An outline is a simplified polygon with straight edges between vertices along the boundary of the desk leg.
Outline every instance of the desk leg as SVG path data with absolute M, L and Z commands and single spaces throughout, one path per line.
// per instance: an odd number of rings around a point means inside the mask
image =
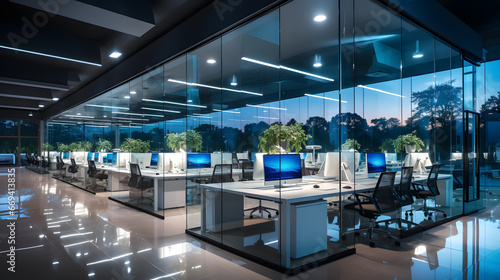
M 201 229 L 201 233 L 205 233 L 206 231 L 206 219 L 207 195 L 206 191 L 207 192 L 206 188 L 202 188 L 201 191 Z
M 280 245 L 281 265 L 286 268 L 290 267 L 290 210 L 290 204 L 286 202 L 282 202 L 280 209 L 280 235 L 281 239 L 280 241 Z
M 154 180 L 154 195 L 153 199 L 154 201 L 153 203 L 155 213 L 157 211 L 158 211 L 158 180 L 156 177 Z

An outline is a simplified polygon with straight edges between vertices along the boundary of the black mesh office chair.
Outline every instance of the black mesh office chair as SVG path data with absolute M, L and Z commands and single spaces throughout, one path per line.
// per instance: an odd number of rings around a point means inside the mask
M 374 222 L 381 214 L 398 210 L 398 205 L 397 198 L 394 192 L 394 183 L 396 172 L 385 172 L 380 175 L 374 191 L 371 193 L 354 193 L 356 203 L 347 205 L 344 207 L 347 209 L 358 211 L 360 215 L 369 219 L 370 224 L 368 228 L 358 229 L 343 233 L 342 238 L 345 239 L 346 235 L 352 233 L 358 233 L 366 231 L 369 233 L 369 243 L 370 247 L 374 247 L 375 245 L 372 239 L 374 233 L 379 233 L 396 240 L 395 245 L 399 247 L 400 243 L 399 239 L 394 236 L 389 232 L 377 228 Z
M 247 161 L 243 161 L 245 162 L 240 162 L 241 167 L 242 171 L 242 177 L 240 180 L 240 181 L 244 181 L 253 180 L 253 162 Z
M 210 183 L 212 183 L 233 182 L 234 181 L 232 177 L 232 164 L 218 164 L 214 166 L 213 173 L 211 178 Z
M 246 212 L 246 211 L 250 211 L 250 216 L 248 216 L 252 219 L 253 218 L 253 214 L 258 211 L 261 216 L 264 211 L 268 214 L 268 218 L 271 218 L 272 216 L 270 211 L 275 211 L 276 215 L 280 214 L 279 213 L 278 209 L 263 206 L 262 203 L 262 199 L 256 197 L 248 196 L 246 197 L 248 198 L 258 200 L 259 202 L 258 206 L 243 210 Z M 242 165 L 242 177 L 241 181 L 253 180 L 253 162 L 243 162 Z
M 411 166 L 409 167 L 402 167 L 401 173 L 401 177 L 399 185 L 395 185 L 394 189 L 395 189 L 396 196 L 398 200 L 397 202 L 400 208 L 404 206 L 413 205 L 414 201 L 411 190 L 412 184 L 413 171 L 413 167 Z M 406 219 L 399 218 L 401 217 L 388 220 L 381 221 L 376 223 L 384 223 L 387 225 L 391 223 L 397 223 L 399 228 L 401 228 L 403 223 L 409 226 L 421 226 L 417 224 L 407 220 L 409 214 L 405 214 Z
M 413 215 L 413 211 L 423 210 L 425 217 L 428 217 L 429 221 L 432 217 L 432 211 L 441 212 L 443 215 L 443 217 L 447 217 L 447 213 L 442 210 L 434 207 L 427 207 L 427 199 L 430 197 L 437 197 L 440 193 L 438 187 L 438 182 L 437 182 L 440 166 L 439 164 L 434 164 L 431 169 L 428 176 L 427 180 L 415 181 L 411 184 L 413 185 L 412 195 L 425 201 L 423 207 L 408 210 L 405 214 Z
M 154 188 L 154 183 L 153 179 L 145 177 L 142 176 L 139 165 L 137 164 L 130 163 L 130 178 L 128 184 L 129 187 L 135 188 L 140 190 L 140 197 L 129 201 L 130 202 L 137 200 L 139 202 L 143 200 L 144 199 L 149 200 L 152 202 L 149 204 L 153 204 L 153 199 L 148 197 L 144 197 L 144 192 L 145 190 Z
M 71 165 L 69 166 L 67 171 L 72 174 L 72 177 L 70 178 L 69 179 L 70 182 L 77 181 L 78 181 L 75 177 L 75 175 L 78 171 L 79 167 L 76 163 L 74 159 L 71 159 Z
M 58 156 L 56 158 L 56 169 L 60 172 L 57 174 L 53 175 L 53 178 L 60 178 L 64 177 L 64 174 L 62 172 L 64 169 L 64 165 L 65 165 L 62 159 Z
M 93 187 L 95 191 L 97 188 L 101 188 L 106 191 L 107 189 L 107 187 L 106 186 L 102 186 L 97 184 L 97 180 L 103 180 L 102 177 L 101 172 L 97 168 L 95 164 L 95 161 L 91 160 L 89 160 L 88 163 L 88 175 L 90 179 L 91 177 L 91 181 L 90 185 L 85 188 L 87 189 L 91 187 Z

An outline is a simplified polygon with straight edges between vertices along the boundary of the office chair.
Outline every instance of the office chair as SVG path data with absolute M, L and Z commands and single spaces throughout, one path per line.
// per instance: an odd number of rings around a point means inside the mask
M 257 200 L 259 201 L 259 205 L 257 207 L 253 207 L 248 209 L 245 209 L 244 212 L 248 211 L 252 211 L 250 213 L 250 218 L 253 219 L 253 214 L 258 211 L 262 216 L 263 211 L 264 213 L 265 211 L 268 215 L 268 219 L 272 217 L 270 211 L 275 211 L 277 216 L 279 213 L 278 209 L 263 206 L 262 203 L 262 199 L 257 197 L 247 196 L 248 198 Z M 253 162 L 252 162 L 246 161 L 248 162 L 242 162 L 242 179 L 239 181 L 244 181 L 253 180 Z
M 242 170 L 242 177 L 240 180 L 240 181 L 244 181 L 253 180 L 253 162 L 247 161 L 243 161 L 245 162 L 240 162 Z
M 88 167 L 89 167 L 88 171 L 88 175 L 92 180 L 91 184 L 85 188 L 88 189 L 89 187 L 93 187 L 95 191 L 96 188 L 102 188 L 105 192 L 107 189 L 107 187 L 98 185 L 96 181 L 99 179 L 100 180 L 102 180 L 102 178 L 100 174 L 102 173 L 98 171 L 95 164 L 95 161 L 91 160 L 89 160 L 88 163 L 89 164 Z
M 411 190 L 412 185 L 413 167 L 412 166 L 408 167 L 402 167 L 401 174 L 400 184 L 394 187 L 397 199 L 398 208 L 402 208 L 404 206 L 413 205 L 414 201 Z M 406 219 L 403 219 L 399 217 L 393 219 L 377 222 L 377 224 L 381 223 L 385 223 L 387 227 L 387 225 L 391 223 L 396 222 L 401 229 L 403 223 L 409 226 L 420 226 L 420 225 L 410 221 L 406 220 L 408 217 L 408 214 L 405 214 Z
M 405 216 L 409 213 L 410 216 L 412 216 L 414 211 L 423 210 L 424 216 L 431 220 L 432 216 L 432 211 L 441 212 L 446 219 L 447 215 L 443 210 L 438 209 L 434 207 L 427 207 L 427 199 L 430 197 L 435 197 L 440 195 L 437 182 L 440 165 L 438 164 L 433 164 L 428 176 L 427 180 L 414 181 L 412 184 L 413 186 L 412 195 L 416 197 L 424 200 L 424 206 L 406 211 Z
M 211 183 L 215 183 L 232 182 L 234 181 L 232 177 L 232 164 L 216 164 L 214 167 L 212 176 L 210 182 Z
M 77 181 L 78 181 L 75 177 L 75 175 L 78 171 L 79 167 L 76 163 L 74 159 L 71 159 L 71 165 L 69 166 L 67 171 L 72 174 L 72 177 L 70 178 L 69 179 L 70 182 Z
M 58 156 L 56 158 L 56 168 L 59 172 L 59 174 L 52 175 L 54 176 L 52 177 L 57 179 L 59 178 L 63 178 L 64 176 L 61 171 L 65 170 L 64 169 L 64 165 L 65 165 L 62 159 Z
M 141 197 L 130 200 L 129 202 L 136 200 L 139 202 L 143 200 L 144 199 L 150 200 L 152 202 L 149 204 L 153 204 L 153 199 L 148 197 L 145 197 L 143 193 L 145 190 L 150 189 L 154 187 L 154 183 L 152 179 L 150 178 L 143 177 L 141 173 L 139 165 L 137 164 L 130 163 L 130 178 L 128 184 L 129 187 L 135 188 L 140 190 L 140 196 Z
M 395 240 L 395 245 L 397 246 L 401 245 L 399 239 L 392 235 L 390 232 L 376 228 L 376 224 L 374 222 L 381 214 L 394 211 L 398 209 L 397 197 L 395 196 L 394 189 L 394 183 L 396 172 L 383 172 L 378 179 L 376 187 L 372 193 L 354 193 L 356 203 L 346 205 L 345 208 L 351 210 L 358 211 L 361 216 L 368 218 L 370 224 L 368 228 L 360 229 L 342 233 L 342 239 L 345 239 L 347 234 L 368 231 L 369 235 L 369 246 L 374 248 L 375 244 L 372 239 L 374 233 L 379 233 Z

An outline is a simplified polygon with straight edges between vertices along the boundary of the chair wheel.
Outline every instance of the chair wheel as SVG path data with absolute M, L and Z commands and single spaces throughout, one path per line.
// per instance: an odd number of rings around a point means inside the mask
M 375 243 L 374 242 L 370 242 L 369 245 L 371 247 L 375 247 Z
M 391 236 L 387 236 L 389 240 L 393 238 Z
M 444 213 L 443 216 L 444 217 L 446 218 L 447 216 L 448 215 Z
M 429 215 L 428 220 L 432 220 L 432 217 L 430 216 Z
M 346 236 L 344 235 L 341 236 L 342 240 L 346 240 Z
M 379 224 L 375 224 L 375 228 L 379 228 Z
M 395 241 L 395 244 L 396 246 L 400 246 L 401 245 L 399 241 Z
M 250 219 L 253 219 L 253 217 L 254 216 L 250 215 Z
M 279 211 L 276 211 L 276 215 L 279 215 Z
M 408 214 L 411 216 L 413 216 L 413 213 Z
M 270 213 L 268 216 L 268 218 L 271 218 L 272 217 Z

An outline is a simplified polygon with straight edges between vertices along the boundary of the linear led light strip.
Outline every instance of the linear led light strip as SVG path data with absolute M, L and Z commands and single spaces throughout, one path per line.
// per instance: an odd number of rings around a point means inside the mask
M 303 94 L 306 96 L 318 98 L 322 99 L 335 101 L 339 102 L 339 101 L 343 103 L 347 103 L 347 101 L 341 101 L 337 99 L 326 97 L 316 95 L 308 94 Z
M 104 105 L 98 105 L 88 104 L 90 105 L 85 105 L 88 106 L 94 107 L 107 108 L 116 109 L 125 110 L 129 110 L 129 108 L 125 107 L 108 106 Z
M 77 124 L 72 123 L 64 123 L 60 122 L 62 123 L 56 122 L 51 122 L 48 124 L 50 124 L 54 125 L 52 124 L 61 125 L 66 125 L 73 126 Z
M 332 82 L 335 80 L 333 79 L 322 76 L 306 72 L 292 68 L 281 65 L 277 65 L 268 63 L 261 61 L 245 57 L 240 58 L 245 61 L 246 61 L 262 65 L 277 69 L 282 69 L 293 72 L 321 79 L 326 80 Z
M 207 106 L 201 105 L 189 104 L 174 102 L 168 101 L 156 100 L 146 99 L 142 99 L 142 101 L 144 101 L 160 103 L 170 104 L 182 106 L 188 106 L 202 108 L 207 108 Z
M 16 51 L 32 54 L 37 55 L 53 58 L 69 61 L 86 64 L 90 65 L 95 66 L 101 67 L 103 65 L 99 64 L 90 62 L 64 57 L 47 54 L 43 53 L 26 50 L 22 49 L 14 48 L 6 46 L 0 45 L 0 48 Z
M 145 116 L 158 117 L 163 118 L 163 115 L 147 114 L 132 113 L 122 112 L 112 112 L 112 114 L 123 114 L 130 115 L 141 116 Z
M 149 121 L 148 119 L 144 119 L 130 118 L 117 117 L 113 117 L 113 119 L 118 119 L 129 120 L 134 121 L 132 120 L 143 121 Z
M 234 111 L 228 111 L 216 109 L 213 109 L 213 111 L 226 113 L 239 114 L 240 114 L 240 112 Z
M 146 107 L 142 107 L 141 109 L 146 110 L 158 111 L 162 112 L 173 113 L 182 113 L 179 111 L 170 110 L 162 109 L 150 108 Z
M 212 117 L 200 115 L 187 115 L 190 117 L 204 118 L 211 119 Z
M 404 96 L 393 93 L 378 89 L 365 86 L 361 85 L 358 85 L 358 87 L 359 87 L 375 91 L 383 93 L 390 95 L 396 96 L 399 97 L 404 98 Z
M 257 116 L 256 117 L 256 118 L 263 119 L 272 119 L 277 120 L 280 118 L 271 117 Z
M 266 106 L 256 105 L 246 104 L 246 106 L 250 107 L 254 107 L 266 109 L 272 109 L 286 111 L 288 110 L 285 108 L 274 107 Z
M 93 119 L 96 117 L 91 116 L 75 115 L 65 115 L 63 116 L 68 117 L 83 118 L 89 118 Z
M 250 94 L 252 95 L 263 96 L 263 94 L 259 93 L 252 92 L 248 91 L 232 89 L 228 88 L 224 88 L 207 85 L 195 83 L 189 83 L 182 81 L 172 79 L 168 79 L 169 82 L 183 84 L 191 86 L 195 86 L 208 88 L 212 89 L 229 91 L 233 92 Z

